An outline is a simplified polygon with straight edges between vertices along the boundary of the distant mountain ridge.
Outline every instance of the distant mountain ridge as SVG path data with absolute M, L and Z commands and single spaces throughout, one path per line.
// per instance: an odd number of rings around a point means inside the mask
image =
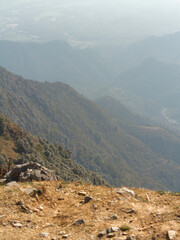
M 101 88 L 102 83 L 104 86 L 114 74 L 110 66 L 99 54 L 94 51 L 90 49 L 75 49 L 71 47 L 68 43 L 61 41 L 55 41 L 42 43 L 26 42 L 0 41 L 0 53 L 1 51 L 0 65 L 10 70 L 10 71 L 20 75 L 28 79 L 36 80 L 41 81 L 55 82 L 60 81 L 69 84 L 80 92 L 87 95 L 95 94 L 95 88 Z
M 162 37 L 157 37 L 153 36 L 140 40 L 128 46 L 123 48 L 120 46 L 113 49 L 112 50 L 111 54 L 109 54 L 109 58 L 112 65 L 112 62 L 118 71 L 121 73 L 128 70 L 138 66 L 140 64 L 144 61 L 149 58 L 153 58 L 159 61 L 161 61 L 165 63 L 176 64 L 180 65 L 180 32 L 170 34 L 161 36 Z
M 160 189 L 167 188 L 179 190 L 179 166 L 172 162 L 157 155 L 147 146 L 140 141 L 123 130 L 94 103 L 84 98 L 66 84 L 58 83 L 42 83 L 34 81 L 26 80 L 19 76 L 10 73 L 4 69 L 0 67 L 0 111 L 5 113 L 23 128 L 35 134 L 46 138 L 51 141 L 61 144 L 72 151 L 74 160 L 83 165 L 86 169 L 98 172 L 111 184 L 118 186 L 120 185 L 137 186 Z
M 148 59 L 142 63 L 138 66 L 124 73 L 119 75 L 115 81 L 109 87 L 107 91 L 109 93 L 114 92 L 111 90 L 116 89 L 116 95 L 113 96 L 120 99 L 124 98 L 124 104 L 128 106 L 128 102 L 123 96 L 122 91 L 129 93 L 127 99 L 132 95 L 134 96 L 134 102 L 132 101 L 133 108 L 134 106 L 134 111 L 138 111 L 142 113 L 146 113 L 148 116 L 163 122 L 180 130 L 180 106 L 179 101 L 180 83 L 179 78 L 180 74 L 180 70 L 178 65 L 166 63 L 161 62 L 154 59 Z M 172 122 L 167 119 L 174 119 L 174 127 Z M 136 103 L 136 99 L 142 99 L 137 104 Z M 164 116 L 164 109 L 166 112 L 166 116 Z M 141 107 L 142 104 L 145 107 Z

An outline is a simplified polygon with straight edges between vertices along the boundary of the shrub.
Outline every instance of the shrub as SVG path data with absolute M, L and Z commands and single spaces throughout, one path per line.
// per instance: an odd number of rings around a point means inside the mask
M 129 231 L 130 229 L 130 227 L 126 225 L 122 225 L 120 229 L 120 230 L 124 232 L 125 231 Z

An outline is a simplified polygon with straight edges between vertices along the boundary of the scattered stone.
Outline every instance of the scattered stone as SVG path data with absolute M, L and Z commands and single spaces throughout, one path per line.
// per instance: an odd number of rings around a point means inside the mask
M 111 230 L 112 232 L 116 232 L 120 230 L 120 228 L 118 227 L 112 227 Z
M 111 216 L 112 221 L 113 220 L 117 220 L 118 218 L 117 214 L 115 214 Z
M 22 223 L 21 223 L 17 221 L 18 222 L 14 222 L 13 221 L 12 226 L 15 227 L 21 228 L 23 226 Z
M 98 238 L 100 238 L 106 235 L 107 235 L 107 231 L 105 230 L 103 231 L 98 234 Z
M 30 196 L 33 197 L 35 197 L 38 192 L 39 191 L 35 188 L 28 188 L 30 189 L 25 189 L 24 192 Z
M 49 235 L 49 233 L 45 232 L 43 232 L 38 235 L 41 237 L 46 237 L 46 239 Z
M 88 194 L 84 191 L 79 191 L 78 194 L 80 196 L 86 196 Z
M 64 231 L 60 231 L 58 235 L 65 235 L 67 233 Z
M 135 192 L 132 190 L 128 188 L 124 187 L 115 192 L 121 195 L 128 196 L 136 197 L 135 196 Z
M 19 184 L 15 181 L 11 181 L 7 183 L 6 186 L 14 186 L 19 187 Z
M 110 228 L 112 227 L 108 228 L 104 231 L 106 231 L 106 234 L 112 233 L 112 228 Z
M 62 239 L 67 239 L 69 235 L 67 234 L 66 234 L 62 236 Z
M 126 239 L 129 240 L 137 240 L 136 236 L 135 235 L 131 235 Z
M 77 220 L 74 224 L 73 222 L 73 226 L 75 226 L 80 225 L 85 223 L 86 222 L 82 219 Z
M 93 206 L 92 206 L 94 210 L 97 210 L 98 206 L 97 208 L 97 205 L 93 204 Z
M 169 230 L 167 234 L 169 240 L 175 239 L 176 237 L 176 231 L 170 230 Z
M 39 207 L 40 210 L 43 210 L 44 208 L 42 203 Z
M 26 213 L 30 213 L 30 210 L 27 206 L 21 205 L 21 211 Z
M 115 237 L 115 234 L 113 233 L 109 233 L 107 236 L 107 238 L 110 238 Z
M 61 201 L 65 199 L 60 197 L 59 196 L 58 201 Z
M 109 228 L 108 228 L 99 233 L 98 236 L 100 238 L 106 235 L 111 236 L 110 234 L 111 234 L 120 230 L 119 227 L 111 227 Z
M 129 214 L 135 213 L 137 212 L 133 209 L 130 209 L 125 212 Z
M 86 196 L 84 200 L 84 204 L 85 204 L 92 200 L 93 198 L 89 196 Z
M 54 172 L 44 167 L 38 163 L 34 162 L 30 162 L 26 163 L 17 165 L 10 171 L 5 175 L 5 182 L 18 181 L 24 182 L 29 181 L 33 181 L 31 180 L 38 181 L 44 181 L 53 180 L 57 180 L 56 176 L 55 176 Z
M 116 232 L 120 230 L 120 228 L 118 227 L 109 227 L 111 228 L 107 228 L 106 231 L 107 234 L 110 233 Z
M 59 190 L 63 188 L 62 184 L 61 184 L 55 189 L 58 190 Z
M 16 201 L 16 205 L 21 206 L 25 205 L 24 204 L 22 201 L 18 201 L 17 203 Z

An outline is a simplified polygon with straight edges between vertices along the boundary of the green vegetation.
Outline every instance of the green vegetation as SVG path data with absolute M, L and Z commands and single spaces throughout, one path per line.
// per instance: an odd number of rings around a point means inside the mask
M 180 196 L 180 192 L 172 192 L 171 195 L 174 196 Z
M 9 117 L 19 125 L 33 134 L 41 136 L 38 142 L 45 148 L 45 152 L 38 144 L 37 147 L 38 155 L 41 162 L 47 166 L 51 165 L 50 160 L 56 162 L 57 153 L 64 159 L 68 159 L 72 154 L 72 158 L 88 170 L 98 173 L 110 183 L 117 186 L 124 185 L 129 186 L 144 187 L 163 190 L 170 189 L 174 191 L 179 191 L 179 176 L 180 170 L 175 164 L 167 161 L 153 152 L 149 147 L 136 138 L 128 134 L 123 130 L 94 103 L 84 98 L 66 84 L 59 83 L 43 83 L 27 80 L 8 72 L 4 69 L 0 67 L 0 112 L 6 113 Z M 35 159 L 35 153 L 31 155 L 31 142 L 28 138 L 23 141 L 20 137 L 17 141 L 17 149 L 20 154 L 24 154 L 31 159 Z M 80 171 L 80 166 L 74 169 L 73 174 L 79 175 Z M 51 146 L 50 142 L 61 144 L 62 148 L 55 145 Z M 96 176 L 92 174 L 91 178 L 96 184 Z M 45 141 L 41 140 L 45 138 L 48 139 L 47 147 Z M 71 152 L 63 150 L 66 148 L 71 150 Z M 72 161 L 67 161 L 70 165 Z
M 122 225 L 120 228 L 121 231 L 126 232 L 124 231 L 129 231 L 130 229 L 130 227 L 126 225 Z
M 164 191 L 158 191 L 156 192 L 160 195 L 163 195 L 167 193 Z
M 68 181 L 82 181 L 97 185 L 109 185 L 97 174 L 92 172 L 88 172 L 81 166 L 72 161 L 70 151 L 63 148 L 62 146 L 50 144 L 47 140 L 39 137 L 35 137 L 28 133 L 22 130 L 5 117 L 4 115 L 0 114 L 0 120 L 6 127 L 6 133 L 2 136 L 0 136 L 0 142 L 4 138 L 7 133 L 10 137 L 10 141 L 14 143 L 15 148 L 11 149 L 11 145 L 10 142 L 7 151 L 12 151 L 12 156 L 16 153 L 16 157 L 12 157 L 7 158 L 5 154 L 0 154 L 0 172 L 2 177 L 8 169 L 8 165 L 11 158 L 14 164 L 20 164 L 24 163 L 28 161 L 32 161 L 37 162 L 50 169 L 54 170 L 59 178 Z M 41 194 L 41 192 L 38 193 Z

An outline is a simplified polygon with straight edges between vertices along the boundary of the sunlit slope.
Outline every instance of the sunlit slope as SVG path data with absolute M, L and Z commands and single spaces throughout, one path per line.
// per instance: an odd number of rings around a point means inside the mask
M 179 168 L 174 164 L 158 156 L 148 147 L 136 138 L 128 134 L 115 123 L 94 103 L 84 98 L 66 84 L 58 83 L 43 83 L 26 80 L 21 77 L 11 74 L 1 67 L 0 72 L 0 111 L 5 113 L 12 119 L 22 127 L 30 132 L 44 137 L 53 142 L 57 142 L 61 144 L 72 151 L 74 160 L 83 165 L 86 169 L 95 171 L 99 173 L 112 184 L 116 185 L 143 186 L 151 188 L 166 188 L 179 189 Z

